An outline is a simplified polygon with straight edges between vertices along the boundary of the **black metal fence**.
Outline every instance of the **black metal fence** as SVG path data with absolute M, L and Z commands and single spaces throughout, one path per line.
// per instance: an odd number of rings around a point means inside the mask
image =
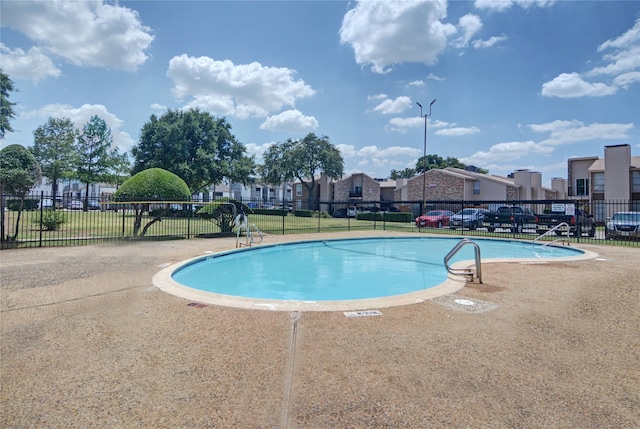
M 535 221 L 526 222 L 520 229 L 516 224 L 495 226 L 478 221 L 457 226 L 447 219 L 440 222 L 421 222 L 416 218 L 431 211 L 445 211 L 456 213 L 469 208 L 481 209 L 482 214 L 494 211 L 499 207 L 527 207 L 536 214 L 562 209 L 570 213 L 580 210 L 592 217 L 596 229 L 575 236 L 575 231 L 560 229 L 544 236 L 541 240 L 550 241 L 564 235 L 570 241 L 640 247 L 640 227 L 612 237 L 607 230 L 607 222 L 615 213 L 638 210 L 640 202 L 624 201 L 529 200 L 525 201 L 357 201 L 263 201 L 247 200 L 242 202 L 247 208 L 248 225 L 253 225 L 265 234 L 280 234 L 375 230 L 499 237 L 534 240 L 543 232 Z M 28 195 L 24 200 L 8 195 L 3 196 L 2 248 L 80 245 L 110 240 L 159 240 L 200 238 L 234 235 L 236 231 L 231 212 L 224 219 L 202 216 L 201 208 L 210 203 L 201 201 L 133 201 L 121 202 L 94 199 L 84 200 L 57 198 L 42 193 L 38 195 Z

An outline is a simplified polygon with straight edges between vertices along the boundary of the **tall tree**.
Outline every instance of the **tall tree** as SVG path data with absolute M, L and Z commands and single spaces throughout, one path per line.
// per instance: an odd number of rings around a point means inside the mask
M 308 192 L 308 207 L 313 208 L 314 192 L 316 180 L 315 175 L 321 172 L 331 179 L 338 179 L 342 176 L 344 169 L 344 161 L 338 149 L 331 144 L 327 136 L 318 137 L 314 133 L 310 133 L 301 140 L 293 140 L 289 139 L 283 143 L 270 146 L 264 156 L 264 163 L 261 169 L 261 174 L 265 182 L 275 185 L 297 179 L 304 185 Z
M 5 132 L 13 132 L 10 121 L 15 117 L 15 113 L 13 106 L 17 103 L 9 102 L 9 93 L 17 91 L 12 80 L 7 75 L 3 73 L 0 67 L 0 139 L 4 139 L 5 135 Z
M 395 180 L 399 179 L 404 178 L 408 179 L 414 177 L 416 174 L 416 170 L 408 167 L 402 170 L 398 170 L 392 169 L 390 175 L 390 179 Z
M 250 183 L 255 170 L 254 158 L 246 155 L 246 149 L 231 133 L 231 125 L 223 118 L 216 119 L 208 113 L 195 109 L 184 110 L 169 110 L 160 117 L 152 115 L 149 122 L 145 123 L 141 131 L 139 144 L 131 148 L 134 159 L 133 174 L 151 168 L 162 168 L 175 174 L 185 181 L 193 194 L 208 186 L 221 183 L 224 179 L 245 184 Z
M 40 168 L 31 152 L 21 145 L 15 144 L 11 144 L 0 151 L 0 198 L 1 202 L 0 207 L 1 213 L 4 213 L 5 203 L 5 193 L 19 198 L 20 202 L 16 222 L 14 235 L 10 237 L 5 237 L 9 240 L 15 240 L 18 234 L 20 219 L 24 203 L 25 196 L 41 178 Z M 4 221 L 0 222 L 0 238 L 5 241 Z
M 51 190 L 53 201 L 56 201 L 56 197 L 58 190 L 58 180 L 72 177 L 75 157 L 75 150 L 74 146 L 76 134 L 72 121 L 68 118 L 54 118 L 50 117 L 46 123 L 38 127 L 34 132 L 34 144 L 30 149 L 41 168 L 43 175 L 47 177 L 51 182 L 52 189 Z
M 117 149 L 111 149 L 112 139 L 111 132 L 105 121 L 95 114 L 83 127 L 82 131 L 78 133 L 77 140 L 75 147 L 76 151 L 76 171 L 75 175 L 80 181 L 86 185 L 86 189 L 83 206 L 83 210 L 88 210 L 89 188 L 90 184 L 109 181 L 114 177 L 114 172 L 121 163 L 122 156 Z

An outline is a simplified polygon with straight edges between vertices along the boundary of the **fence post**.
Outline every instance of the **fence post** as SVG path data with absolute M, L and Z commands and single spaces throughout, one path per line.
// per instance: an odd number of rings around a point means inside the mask
M 281 206 L 283 211 L 282 222 L 282 235 L 285 235 L 285 220 L 288 215 L 288 207 L 286 206 L 284 193 L 283 192 L 282 202 Z
M 40 200 L 40 212 L 39 233 L 39 243 L 38 247 L 42 247 L 43 222 L 43 211 L 44 201 L 43 203 L 44 197 L 44 191 L 41 191 Z M 53 204 L 53 208 L 55 211 L 55 200 L 54 198 Z
M 122 233 L 121 235 L 124 239 L 125 235 L 125 210 L 126 204 L 122 204 Z
M 190 235 L 191 219 L 193 211 L 193 202 L 191 196 L 189 196 L 189 203 L 187 206 L 188 211 L 187 222 L 187 240 L 191 239 L 190 238 Z

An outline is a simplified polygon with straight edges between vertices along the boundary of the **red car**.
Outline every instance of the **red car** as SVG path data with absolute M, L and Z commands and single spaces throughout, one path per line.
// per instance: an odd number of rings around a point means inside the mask
M 454 215 L 453 211 L 443 210 L 433 210 L 428 212 L 424 215 L 417 217 L 415 222 L 417 227 L 434 227 L 441 228 L 444 226 L 448 226 L 450 217 Z

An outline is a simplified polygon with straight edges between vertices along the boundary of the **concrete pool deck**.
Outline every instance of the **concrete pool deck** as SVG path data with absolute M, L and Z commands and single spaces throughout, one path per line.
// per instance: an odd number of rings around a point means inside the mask
M 167 265 L 207 253 L 235 248 L 235 238 L 74 247 L 6 250 L 0 253 L 0 426 L 4 428 L 41 427 L 109 427 L 324 428 L 363 427 L 584 428 L 594 427 L 640 428 L 640 248 L 588 245 L 573 245 L 599 254 L 595 259 L 534 264 L 514 262 L 483 265 L 484 284 L 470 283 L 451 294 L 408 305 L 380 308 L 380 316 L 346 317 L 342 311 L 315 312 L 251 310 L 200 304 L 164 293 L 152 285 L 152 278 Z M 365 231 L 337 234 L 266 236 L 265 243 L 311 239 L 402 234 Z M 460 299 L 477 303 L 483 311 L 476 311 Z

